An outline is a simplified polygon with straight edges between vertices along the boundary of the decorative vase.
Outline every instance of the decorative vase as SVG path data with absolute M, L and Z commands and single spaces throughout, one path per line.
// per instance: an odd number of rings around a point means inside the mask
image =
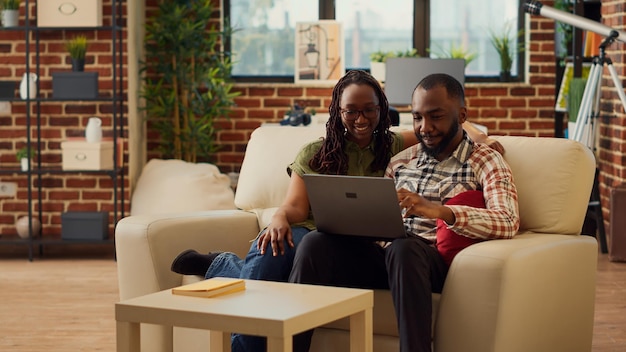
M 29 219 L 26 215 L 18 219 L 15 224 L 16 230 L 20 238 L 27 239 L 31 236 L 28 235 L 36 236 L 40 231 L 41 225 L 40 221 L 36 218 L 31 218 L 32 228 L 32 234 L 29 234 Z
M 87 124 L 85 132 L 85 138 L 88 143 L 99 143 L 102 139 L 102 122 L 100 118 L 96 117 L 90 117 Z
M 20 95 L 21 99 L 26 100 L 27 98 L 34 99 L 37 95 L 37 88 L 36 84 L 38 77 L 35 73 L 24 73 L 20 85 Z
M 28 171 L 30 162 L 30 159 L 28 158 L 21 158 L 20 161 L 21 166 L 21 170 L 25 172 Z
M 19 22 L 19 10 L 2 10 L 1 15 L 2 23 L 3 27 L 7 28 L 10 27 L 17 27 Z

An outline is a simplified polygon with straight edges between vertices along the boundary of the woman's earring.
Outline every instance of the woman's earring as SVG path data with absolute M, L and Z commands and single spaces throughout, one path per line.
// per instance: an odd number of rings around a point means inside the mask
M 345 137 L 348 133 L 348 131 L 346 127 L 344 127 L 344 132 L 343 134 Z

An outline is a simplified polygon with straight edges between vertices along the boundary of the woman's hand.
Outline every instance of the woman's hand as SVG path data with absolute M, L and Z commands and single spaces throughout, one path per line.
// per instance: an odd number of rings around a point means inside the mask
M 284 256 L 285 250 L 285 240 L 292 249 L 294 246 L 293 239 L 290 225 L 286 220 L 280 219 L 277 217 L 273 217 L 272 221 L 265 230 L 259 237 L 257 241 L 257 248 L 263 256 L 271 243 L 272 255 L 276 257 L 279 253 Z

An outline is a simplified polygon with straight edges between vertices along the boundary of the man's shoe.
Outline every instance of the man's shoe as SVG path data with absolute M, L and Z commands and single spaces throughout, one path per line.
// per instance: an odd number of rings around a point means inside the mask
M 180 253 L 172 262 L 171 269 L 174 272 L 185 275 L 197 275 L 204 276 L 212 262 L 221 252 L 211 252 L 207 254 L 201 254 L 191 248 Z

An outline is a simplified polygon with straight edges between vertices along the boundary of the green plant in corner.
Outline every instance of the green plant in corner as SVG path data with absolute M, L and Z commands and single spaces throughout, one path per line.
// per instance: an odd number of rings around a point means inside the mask
M 227 23 L 221 28 L 217 20 L 220 11 L 213 5 L 211 0 L 198 0 L 192 1 L 178 0 L 176 1 L 162 1 L 159 6 L 146 21 L 145 52 L 145 59 L 140 62 L 140 70 L 144 76 L 140 95 L 146 104 L 143 110 L 148 123 L 148 128 L 159 133 L 159 145 L 164 157 L 169 157 L 193 162 L 211 157 L 218 148 L 216 141 L 218 128 L 217 119 L 228 117 L 238 92 L 234 92 L 230 77 L 232 65 L 229 52 L 223 51 L 222 45 L 232 32 Z
M 415 48 L 411 48 L 413 49 L 409 49 L 402 51 L 398 51 L 395 53 L 395 57 L 403 58 L 416 57 L 420 57 L 420 56 Z
M 500 60 L 500 69 L 501 75 L 510 75 L 513 61 L 516 54 L 524 50 L 524 44 L 519 42 L 519 38 L 524 34 L 523 29 L 518 30 L 516 34 L 512 34 L 512 22 L 506 22 L 500 34 L 490 29 L 490 39 L 491 43 L 498 53 Z

